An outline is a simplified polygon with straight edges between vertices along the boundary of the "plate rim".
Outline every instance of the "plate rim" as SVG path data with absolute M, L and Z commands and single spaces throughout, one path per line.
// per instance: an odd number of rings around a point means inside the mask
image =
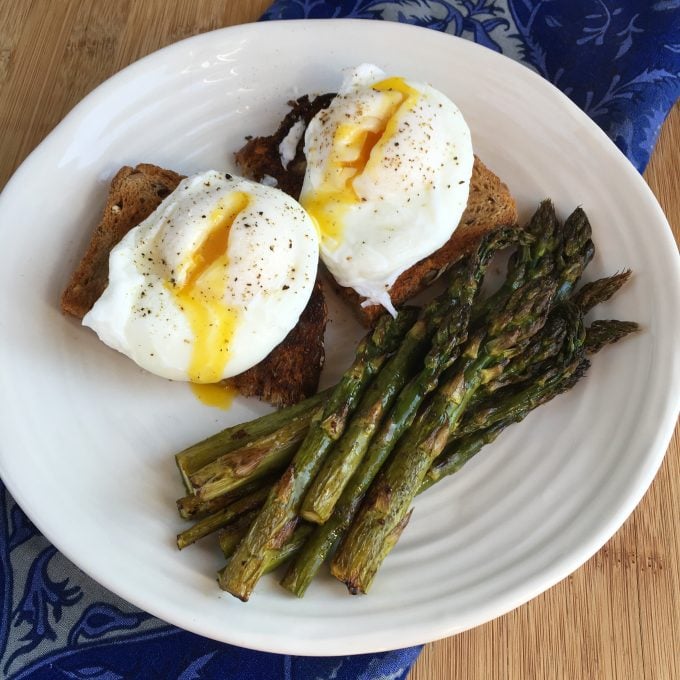
M 189 37 L 168 45 L 133 62 L 98 85 L 79 102 L 69 112 L 24 160 L 9 179 L 0 196 L 0 214 L 3 210 L 5 198 L 45 150 L 48 141 L 57 136 L 73 122 L 95 101 L 126 78 L 167 51 L 173 51 L 204 40 L 209 36 L 241 33 L 245 31 L 280 31 L 291 26 L 315 31 L 317 25 L 342 24 L 355 26 L 359 23 L 387 33 L 400 32 L 428 32 L 431 40 L 459 41 L 474 50 L 490 52 L 487 48 L 462 38 L 426 28 L 386 21 L 355 19 L 315 19 L 248 23 L 226 27 Z M 647 467 L 644 475 L 636 486 L 637 493 L 629 495 L 605 528 L 601 529 L 598 536 L 557 565 L 537 583 L 523 585 L 522 594 L 513 591 L 513 596 L 507 595 L 503 609 L 495 607 L 492 613 L 483 612 L 464 629 L 471 628 L 518 607 L 560 581 L 590 558 L 620 527 L 638 504 L 653 480 L 662 462 L 674 429 L 680 397 L 680 386 L 670 391 L 667 406 L 648 451 L 655 453 L 646 457 Z M 521 69 L 524 77 L 535 78 L 561 97 L 571 114 L 584 121 L 605 140 L 610 153 L 617 163 L 624 161 L 630 176 L 644 193 L 649 206 L 665 224 L 664 234 L 668 245 L 675 247 L 675 242 L 666 218 L 650 188 L 628 160 L 599 127 L 580 109 L 560 91 L 529 68 L 503 55 L 496 54 L 514 68 Z M 346 653 L 377 652 L 439 639 L 461 631 L 458 627 L 445 626 L 439 621 L 428 626 L 420 625 L 420 632 L 403 633 L 394 643 L 392 638 L 381 645 L 371 640 L 371 645 L 347 652 L 351 638 L 343 638 L 347 647 L 339 648 L 328 641 L 322 645 L 316 640 L 315 656 L 327 656 Z M 59 547 L 60 541 L 45 533 L 46 538 L 70 560 L 96 581 L 133 604 L 151 613 L 160 610 L 141 601 L 136 595 L 122 594 L 119 587 L 113 588 L 99 575 L 95 576 L 81 566 L 79 557 Z M 229 639 L 210 637 L 241 646 L 276 653 L 302 653 L 300 647 L 292 647 L 288 644 L 256 644 L 232 634 Z M 188 626 L 187 620 L 155 614 L 160 618 L 186 630 L 206 636 L 200 625 Z M 21 489 L 14 488 L 7 475 L 3 473 L 3 481 L 21 508 Z M 676 257 L 674 274 L 676 295 L 680 279 L 680 257 Z M 24 511 L 39 528 L 41 521 L 35 522 L 31 508 Z M 5 473 L 2 456 L 0 465 Z M 677 338 L 678 322 L 675 326 Z

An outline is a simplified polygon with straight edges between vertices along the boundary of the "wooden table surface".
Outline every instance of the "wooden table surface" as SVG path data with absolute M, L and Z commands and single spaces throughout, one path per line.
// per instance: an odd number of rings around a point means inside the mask
M 680 538 L 680 444 L 677 429 L 661 470 L 642 502 L 618 533 L 582 568 L 542 595 L 514 611 L 474 630 L 427 645 L 410 676 L 410 680 L 570 679 L 601 678 L 623 680 L 680 678 Z M 176 40 L 212 29 L 256 20 L 271 0 L 0 0 L 0 190 L 23 159 L 79 100 L 102 81 L 136 59 Z M 678 241 L 680 230 L 680 108 L 677 104 L 665 125 L 645 177 L 663 207 Z

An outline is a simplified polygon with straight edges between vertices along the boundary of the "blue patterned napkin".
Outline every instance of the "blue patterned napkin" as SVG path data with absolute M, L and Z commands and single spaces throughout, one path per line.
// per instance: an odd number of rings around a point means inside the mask
M 108 680 L 131 679 L 193 680 L 218 678 L 225 680 L 395 680 L 406 677 L 420 647 L 378 654 L 328 658 L 294 657 L 260 653 L 221 644 L 167 625 L 104 590 L 61 556 L 31 524 L 0 483 L 0 678 Z M 347 0 L 276 0 L 262 19 L 352 17 L 401 21 L 460 35 L 519 60 L 558 86 L 598 123 L 641 172 L 646 165 L 664 119 L 680 93 L 680 0 Z
M 665 117 L 680 94 L 680 0 L 338 0 L 334 2 L 319 0 L 276 0 L 262 19 L 338 18 L 343 17 L 391 20 L 430 28 L 464 37 L 510 57 L 530 67 L 562 90 L 604 130 L 641 173 L 645 169 Z

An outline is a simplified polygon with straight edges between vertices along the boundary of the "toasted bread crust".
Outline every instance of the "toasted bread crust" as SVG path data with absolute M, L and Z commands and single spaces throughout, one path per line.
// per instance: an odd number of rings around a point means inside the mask
M 479 158 L 475 157 L 471 179 L 468 203 L 460 222 L 449 241 L 438 250 L 415 264 L 399 276 L 389 292 L 393 304 L 398 307 L 422 291 L 461 257 L 472 250 L 484 234 L 501 226 L 515 226 L 518 219 L 516 205 L 507 187 Z M 311 100 L 306 96 L 289 103 L 291 109 L 273 135 L 252 138 L 235 156 L 236 162 L 245 175 L 259 182 L 266 175 L 275 178 L 279 187 L 298 200 L 305 173 L 304 141 L 300 140 L 295 158 L 286 169 L 282 166 L 279 150 L 279 145 L 293 125 L 299 120 L 303 120 L 307 125 L 317 112 L 329 105 L 334 95 L 326 94 Z M 361 306 L 365 299 L 353 289 L 341 286 L 329 275 L 334 288 L 349 305 L 362 323 L 371 327 L 385 311 L 380 305 Z
M 107 286 L 109 254 L 113 248 L 125 235 L 153 212 L 165 197 L 177 187 L 183 176 L 151 164 L 140 164 L 133 168 L 125 165 L 113 178 L 101 220 L 93 232 L 84 256 L 74 271 L 61 297 L 61 311 L 81 319 L 91 308 Z M 228 381 L 246 396 L 256 396 L 278 406 L 291 404 L 315 393 L 324 359 L 324 336 L 327 317 L 326 305 L 321 287 L 318 282 L 298 323 L 280 344 L 259 364 Z
M 128 231 L 148 217 L 177 186 L 183 177 L 179 174 L 150 164 L 140 164 L 133 168 L 126 165 L 118 171 L 112 180 L 101 220 L 95 229 L 85 253 L 72 275 L 61 297 L 61 310 L 82 320 L 108 285 L 108 265 L 110 252 Z

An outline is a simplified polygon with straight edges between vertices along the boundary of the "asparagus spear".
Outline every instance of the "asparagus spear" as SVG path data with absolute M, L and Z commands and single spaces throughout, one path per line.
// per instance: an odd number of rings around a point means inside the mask
M 525 408 L 509 409 L 508 415 L 504 418 L 500 418 L 486 427 L 475 431 L 463 437 L 457 438 L 449 442 L 444 451 L 433 463 L 429 469 L 422 483 L 418 493 L 421 493 L 445 477 L 458 471 L 486 445 L 492 442 L 510 425 L 521 421 L 534 409 L 566 391 L 572 388 L 585 373 L 589 365 L 588 361 L 582 359 L 574 366 L 570 365 L 562 378 L 543 386 L 535 385 L 535 395 L 526 394 Z
M 507 425 L 522 419 L 531 411 L 557 395 L 571 388 L 584 373 L 588 364 L 582 361 L 581 348 L 590 354 L 598 352 L 606 345 L 616 342 L 639 328 L 636 323 L 611 320 L 593 322 L 587 330 L 585 344 L 545 368 L 542 374 L 535 374 L 529 382 L 510 389 L 504 387 L 486 400 L 481 400 L 462 420 L 445 451 L 433 464 L 431 471 L 442 466 L 442 461 L 460 446 L 463 438 L 473 438 L 478 434 L 485 438 L 484 443 L 491 441 L 485 431 L 495 427 L 499 422 Z M 316 556 L 312 561 L 317 565 L 311 569 L 309 559 L 300 558 L 291 568 L 291 576 L 286 574 L 285 585 L 307 583 L 303 589 L 290 587 L 292 591 L 301 596 L 314 575 L 336 541 L 345 531 L 355 511 L 359 501 L 350 488 L 346 503 L 339 503 L 334 513 L 326 524 L 315 528 L 304 548 L 304 554 L 311 550 Z M 244 526 L 233 494 L 226 494 L 216 500 L 229 499 L 232 507 L 225 520 L 231 523 L 219 532 L 232 536 L 233 541 L 235 527 L 243 527 L 237 535 L 239 541 L 258 511 L 249 511 L 245 513 L 248 520 Z M 443 474 L 449 474 L 458 469 L 472 454 L 456 453 L 453 467 Z M 269 478 L 246 488 L 251 491 L 271 488 L 273 480 Z M 201 534 L 205 535 L 221 522 L 212 520 L 211 524 L 204 524 Z M 428 481 L 434 474 L 438 480 L 442 474 L 429 472 L 420 491 L 429 486 Z M 240 508 L 247 509 L 252 501 L 253 496 Z M 371 475 L 359 475 L 363 481 Z M 354 477 L 351 481 L 353 490 L 356 483 Z M 323 550 L 319 550 L 319 545 L 329 546 Z M 292 572 L 301 573 L 294 577 Z M 303 580 L 302 573 L 307 575 Z
M 263 487 L 240 499 L 223 509 L 200 520 L 177 536 L 177 545 L 180 550 L 235 520 L 249 510 L 262 506 L 269 492 L 268 487 Z
M 469 342 L 460 365 L 454 365 L 443 385 L 437 390 L 431 403 L 419 417 L 415 425 L 400 442 L 392 458 L 380 473 L 332 561 L 331 572 L 346 584 L 351 593 L 366 592 L 381 562 L 391 549 L 404 525 L 409 507 L 431 464 L 442 450 L 475 391 L 490 374 L 488 368 L 502 367 L 504 362 L 516 354 L 518 348 L 542 327 L 556 289 L 556 283 L 551 278 L 540 278 L 523 285 L 510 296 L 503 310 L 489 324 L 486 336 L 481 343 L 475 338 Z
M 583 285 L 572 297 L 573 302 L 580 307 L 584 315 L 590 311 L 597 305 L 610 299 L 629 279 L 632 271 L 628 269 L 609 277 L 602 278 L 597 280 Z
M 596 321 L 586 329 L 583 345 L 570 352 L 565 352 L 561 358 L 544 367 L 541 375 L 536 375 L 527 383 L 504 388 L 477 404 L 474 409 L 467 414 L 456 429 L 454 437 L 456 439 L 472 434 L 497 423 L 521 415 L 520 419 L 529 412 L 554 396 L 572 387 L 589 366 L 583 358 L 584 353 L 593 354 L 601 350 L 605 345 L 614 343 L 638 329 L 637 323 L 609 320 L 607 321 Z M 557 392 L 560 384 L 565 386 Z
M 511 257 L 505 282 L 495 293 L 473 310 L 472 320 L 475 325 L 485 318 L 489 318 L 495 308 L 506 300 L 518 287 L 531 280 L 553 275 L 561 281 L 554 300 L 559 301 L 568 297 L 594 253 L 594 246 L 591 238 L 592 230 L 587 217 L 581 208 L 577 208 L 567 219 L 563 225 L 559 224 L 552 201 L 544 200 L 524 229 L 534 238 Z
M 575 305 L 582 317 L 598 304 L 609 300 L 630 277 L 630 269 L 615 275 L 599 279 L 585 285 L 570 298 L 571 308 L 559 304 L 552 310 L 544 327 L 531 341 L 521 355 L 512 360 L 497 380 L 486 386 L 487 393 L 512 383 L 527 380 L 542 371 L 547 361 L 558 354 L 566 337 L 569 324 L 569 315 L 573 317 Z M 613 326 L 618 325 L 622 336 L 632 332 L 628 322 L 611 321 L 604 331 L 603 345 L 615 342 L 612 338 L 615 333 Z M 572 330 L 579 330 L 579 338 L 572 335 L 571 342 L 583 343 L 582 329 L 577 329 L 572 325 Z M 597 321 L 595 327 L 590 329 L 591 343 L 598 329 Z M 585 245 L 584 250 L 587 258 L 590 249 Z
M 489 317 L 493 310 L 503 305 L 510 295 L 518 288 L 531 279 L 549 275 L 554 269 L 554 252 L 560 245 L 562 238 L 562 228 L 557 218 L 553 204 L 550 200 L 543 200 L 523 231 L 530 237 L 510 258 L 506 278 L 499 289 L 485 300 L 475 305 L 472 311 L 471 320 L 476 325 L 482 320 Z
M 273 571 L 290 559 L 293 555 L 297 554 L 308 537 L 312 529 L 312 525 L 303 523 L 297 526 L 289 538 L 283 545 L 268 550 L 263 575 Z M 229 549 L 228 543 L 225 543 L 226 547 L 225 556 L 229 561 L 233 555 L 233 551 Z M 227 567 L 225 567 L 218 572 L 218 584 L 227 568 Z M 242 537 L 243 536 L 239 536 L 239 541 Z
M 293 419 L 300 418 L 310 420 L 314 409 L 322 403 L 328 397 L 328 389 L 296 404 L 265 415 L 246 423 L 235 425 L 205 439 L 183 450 L 175 455 L 175 460 L 188 492 L 193 491 L 189 480 L 189 476 L 222 455 L 272 433 Z
M 532 279 L 548 276 L 554 272 L 555 262 L 554 255 L 556 250 L 561 246 L 563 238 L 563 228 L 558 219 L 552 202 L 548 199 L 541 202 L 525 228 L 527 232 L 534 237 L 534 241 L 523 248 L 512 258 L 509 264 L 509 271 L 504 287 L 509 283 L 512 291 Z
M 464 439 L 475 435 L 500 423 L 508 424 L 522 420 L 528 413 L 556 396 L 569 389 L 584 375 L 590 364 L 580 354 L 562 366 L 553 366 L 542 375 L 520 389 L 516 387 L 506 388 L 481 403 L 461 421 L 447 447 L 455 447 Z M 435 472 L 439 464 L 439 460 L 432 465 L 434 472 L 427 475 L 438 479 L 442 476 Z M 449 454 L 442 454 L 442 460 Z
M 590 223 L 584 211 L 579 207 L 574 210 L 564 223 L 563 230 L 563 240 L 561 247 L 557 249 L 556 261 L 559 274 L 560 284 L 555 296 L 556 301 L 565 300 L 570 295 L 587 265 L 591 260 L 594 254 L 594 245 L 591 238 L 592 232 Z
M 376 329 L 360 343 L 353 365 L 343 376 L 326 401 L 322 414 L 312 422 L 306 437 L 290 465 L 271 491 L 262 510 L 239 545 L 235 554 L 219 577 L 219 586 L 245 602 L 265 569 L 268 551 L 283 543 L 282 537 L 288 535 L 295 521 L 303 496 L 331 446 L 344 432 L 347 422 L 369 382 L 384 363 L 388 355 L 397 348 L 401 339 L 415 320 L 415 313 L 411 308 L 400 312 L 396 319 L 386 316 L 381 319 Z
M 267 558 L 267 563 L 265 567 L 265 573 L 269 573 L 283 564 L 296 554 L 297 554 L 308 538 L 313 528 L 311 524 L 302 523 L 296 527 L 290 539 L 280 547 L 270 552 Z
M 582 346 L 585 339 L 585 334 L 582 325 L 582 316 L 597 304 L 610 298 L 627 279 L 630 272 L 601 279 L 585 286 L 572 297 L 572 302 L 560 304 L 553 309 L 543 329 L 533 338 L 523 353 L 511 361 L 501 376 L 487 386 L 487 392 L 512 383 L 527 380 L 533 375 L 540 374 L 549 359 L 557 355 L 565 341 L 569 340 L 571 349 Z M 600 328 L 601 322 L 595 322 L 588 331 L 591 353 L 598 351 L 602 346 L 614 342 L 638 327 L 630 322 L 608 321 Z M 572 283 L 568 280 L 562 282 L 561 289 Z M 568 274 L 573 275 L 574 269 L 570 269 Z M 588 247 L 584 251 L 588 257 Z M 593 347 L 596 343 L 600 344 L 597 348 Z M 571 334 L 566 332 L 571 327 Z
M 552 359 L 560 352 L 566 340 L 569 329 L 568 320 L 565 315 L 556 310 L 550 314 L 543 328 L 530 341 L 526 348 L 517 356 L 511 360 L 500 375 L 485 385 L 483 390 L 479 391 L 474 402 L 484 398 L 502 387 L 529 379 L 539 368 L 543 363 Z
M 289 463 L 305 436 L 310 426 L 306 417 L 320 410 L 320 406 L 316 409 L 305 413 L 303 417 L 295 417 L 275 431 L 241 447 L 224 454 L 188 477 L 196 495 L 201 500 L 211 500 L 244 484 L 274 473 L 280 473 Z
M 423 323 L 417 322 L 409 331 L 398 351 L 385 365 L 366 392 L 344 434 L 330 451 L 304 498 L 299 514 L 302 518 L 315 523 L 323 523 L 328 519 L 345 484 L 360 461 L 385 413 L 390 407 L 404 385 L 412 374 L 425 347 L 426 329 Z
M 483 246 L 475 255 L 465 258 L 454 265 L 447 290 L 428 307 L 423 316 L 408 332 L 400 348 L 382 370 L 367 392 L 346 432 L 328 456 L 306 495 L 299 513 L 303 518 L 314 523 L 322 524 L 328 520 L 340 496 L 363 457 L 384 415 L 393 404 L 413 373 L 430 339 L 434 336 L 432 346 L 425 360 L 424 376 L 420 377 L 420 384 L 431 384 L 445 367 L 456 347 L 464 341 L 470 307 L 486 264 L 494 250 L 505 246 L 512 237 L 512 233 L 499 231 L 485 240 Z
M 226 507 L 236 501 L 263 487 L 271 487 L 274 479 L 267 477 L 254 480 L 218 497 L 208 501 L 204 501 L 194 495 L 190 494 L 181 498 L 176 501 L 179 513 L 183 519 L 192 520 L 197 520 L 212 514 Z
M 534 382 L 520 392 L 505 391 L 494 397 L 498 404 L 491 415 L 488 411 L 474 421 L 467 434 L 462 424 L 457 437 L 449 441 L 444 451 L 432 464 L 418 490 L 418 495 L 443 478 L 456 472 L 485 446 L 495 440 L 502 431 L 512 424 L 520 421 L 536 408 L 573 387 L 585 373 L 589 364 L 579 356 L 578 360 L 562 367 L 561 374 L 556 371 L 534 378 Z M 339 502 L 334 513 L 326 524 L 314 528 L 287 571 L 281 584 L 298 596 L 302 596 L 337 541 L 344 533 L 356 510 L 351 503 L 352 497 L 348 496 L 348 505 Z M 637 329 L 637 324 L 627 322 L 607 321 L 594 323 L 587 331 L 585 349 L 592 354 L 607 344 L 618 341 L 623 336 Z M 356 484 L 354 477 L 351 484 Z
M 229 559 L 235 551 L 239 543 L 248 530 L 258 513 L 258 508 L 247 512 L 238 517 L 231 523 L 218 531 L 218 539 L 220 547 L 225 558 Z
M 441 330 L 436 333 L 422 371 L 409 382 L 400 393 L 391 411 L 372 440 L 366 453 L 338 499 L 334 511 L 324 524 L 315 529 L 299 556 L 287 571 L 281 584 L 300 598 L 337 540 L 346 530 L 368 488 L 399 439 L 410 426 L 426 395 L 436 387 L 439 374 L 449 366 L 457 356 L 457 347 L 465 340 L 467 321 L 474 298 L 493 253 L 518 240 L 523 243 L 528 240 L 515 230 L 500 230 L 483 238 L 474 257 L 458 264 L 450 273 L 450 282 L 447 292 L 428 306 L 423 319 L 431 319 L 432 324 L 439 324 Z
M 586 334 L 585 349 L 589 354 L 593 354 L 599 351 L 603 346 L 617 342 L 629 334 L 639 330 L 639 325 L 634 322 L 630 322 L 614 320 L 599 320 L 593 322 L 588 328 Z

